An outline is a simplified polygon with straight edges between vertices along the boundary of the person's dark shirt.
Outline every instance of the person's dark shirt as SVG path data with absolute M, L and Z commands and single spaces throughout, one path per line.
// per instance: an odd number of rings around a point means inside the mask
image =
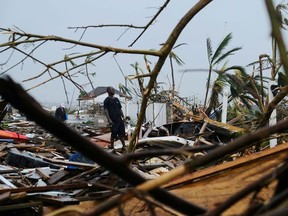
M 109 114 L 110 119 L 114 122 L 119 122 L 121 119 L 121 110 L 122 106 L 118 98 L 114 97 L 113 98 L 109 97 L 107 97 L 104 101 L 104 109 L 107 109 Z
M 55 112 L 55 118 L 61 121 L 65 121 L 66 119 L 66 112 L 64 107 L 58 107 Z

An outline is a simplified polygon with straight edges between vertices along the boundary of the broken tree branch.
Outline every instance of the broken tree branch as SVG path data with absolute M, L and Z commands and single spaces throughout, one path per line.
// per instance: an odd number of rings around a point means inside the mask
M 56 119 L 43 109 L 37 101 L 25 92 L 21 86 L 17 84 L 9 77 L 0 78 L 0 94 L 14 107 L 18 109 L 26 115 L 30 119 L 36 122 L 36 123 L 52 133 L 57 137 L 72 146 L 84 155 L 98 163 L 98 164 L 103 166 L 124 180 L 135 186 L 145 182 L 145 179 L 130 169 L 120 158 L 108 153 L 98 146 L 86 138 L 80 135 L 68 127 L 62 122 Z M 196 214 L 204 213 L 205 210 L 174 195 L 160 188 L 154 188 L 147 193 L 164 204 L 184 214 L 189 214 L 192 212 Z M 110 209 L 103 209 L 104 212 Z

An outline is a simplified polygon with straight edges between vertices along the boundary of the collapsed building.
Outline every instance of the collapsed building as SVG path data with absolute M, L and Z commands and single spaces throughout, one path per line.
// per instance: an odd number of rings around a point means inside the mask
M 169 103 L 172 111 L 167 115 L 178 120 L 155 127 L 148 124 L 144 125 L 134 152 L 123 152 L 117 149 L 111 150 L 105 147 L 109 144 L 109 127 L 94 128 L 89 125 L 66 125 L 56 120 L 48 113 L 22 89 L 10 80 L 1 80 L 0 94 L 11 104 L 29 117 L 30 121 L 5 121 L 5 128 L 1 128 L 1 147 L 0 152 L 1 164 L 0 175 L 1 187 L 0 191 L 1 213 L 8 215 L 16 214 L 27 215 L 99 215 L 105 213 L 105 215 L 210 215 L 263 215 L 268 212 L 274 214 L 285 211 L 286 191 L 287 144 L 283 143 L 276 147 L 255 153 L 252 147 L 273 134 L 285 130 L 287 122 L 282 122 L 271 128 L 266 128 L 245 136 L 247 131 L 240 127 L 215 121 L 200 113 L 195 113 L 178 102 Z M 127 136 L 127 145 L 130 144 Z

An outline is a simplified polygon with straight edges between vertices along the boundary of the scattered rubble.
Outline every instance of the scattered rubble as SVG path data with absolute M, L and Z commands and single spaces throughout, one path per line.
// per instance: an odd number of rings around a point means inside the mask
M 119 180 L 110 172 L 91 160 L 86 158 L 82 154 L 43 129 L 34 122 L 25 120 L 9 120 L 5 119 L 1 122 L 5 127 L 0 134 L 0 157 L 2 164 L 0 168 L 1 175 L 0 176 L 1 188 L 4 194 L 9 193 L 1 199 L 2 206 L 0 207 L 0 211 L 7 212 L 34 206 L 31 210 L 35 214 L 42 212 L 45 206 L 61 207 L 61 206 L 78 204 L 82 201 L 89 201 L 100 200 L 115 195 L 114 186 L 120 190 L 131 188 L 131 185 Z M 197 134 L 191 132 L 202 125 L 199 123 L 186 122 L 179 122 L 174 125 L 167 125 L 157 128 L 148 128 L 143 126 L 142 138 L 139 140 L 136 151 L 138 154 L 157 150 L 178 149 L 183 149 L 187 151 L 186 155 L 175 152 L 171 154 L 152 157 L 148 155 L 132 162 L 131 166 L 133 171 L 137 173 L 146 179 L 154 179 L 169 171 L 183 163 L 189 157 L 191 157 L 191 150 L 195 144 L 195 140 L 191 139 Z M 120 149 L 121 144 L 115 143 L 115 149 L 111 150 L 107 148 L 110 138 L 109 128 L 94 128 L 83 123 L 74 124 L 66 124 L 80 135 L 87 138 L 107 152 L 118 155 L 124 154 Z M 19 193 L 26 194 L 16 199 L 14 197 Z M 207 139 L 212 133 L 211 131 L 206 134 Z M 205 152 L 205 148 L 201 149 L 197 152 Z M 126 138 L 127 145 L 130 143 Z M 15 205 L 19 203 L 24 205 Z
M 107 149 L 110 137 L 109 127 L 96 127 L 82 123 L 60 123 L 33 101 L 12 83 L 7 86 L 3 82 L 1 91 L 7 98 L 11 100 L 14 106 L 28 116 L 30 120 L 24 119 L 1 119 L 0 148 L 0 209 L 1 215 L 12 215 L 21 213 L 21 215 L 64 215 L 69 212 L 73 215 L 99 215 L 105 212 L 106 215 L 124 214 L 143 215 L 177 215 L 181 214 L 202 215 L 218 215 L 230 207 L 229 204 L 244 199 L 246 193 L 254 193 L 250 201 L 241 206 L 241 214 L 249 212 L 257 200 L 263 206 L 274 198 L 272 194 L 280 189 L 284 179 L 282 175 L 287 168 L 285 161 L 287 157 L 284 144 L 272 150 L 261 153 L 263 157 L 243 150 L 249 150 L 256 143 L 272 134 L 285 128 L 284 122 L 274 127 L 274 130 L 264 129 L 250 136 L 242 136 L 246 131 L 242 128 L 212 120 L 201 114 L 195 115 L 190 112 L 181 112 L 183 119 L 160 127 L 153 127 L 149 124 L 143 125 L 134 153 L 122 151 L 119 144 L 115 143 L 115 149 Z M 267 196 L 258 196 L 258 192 L 272 183 Z M 219 199 L 212 202 L 217 193 L 217 186 L 222 192 L 227 188 L 224 195 Z M 14 91 L 13 96 L 5 93 L 5 87 Z M 257 178 L 246 180 L 257 171 Z M 258 161 L 249 166 L 244 165 L 255 159 Z M 129 133 L 127 133 L 126 142 L 126 149 L 129 144 Z M 177 178 L 170 173 L 182 172 Z M 231 191 L 232 178 L 236 180 Z M 233 206 L 233 215 L 237 214 Z M 265 212 L 262 206 L 259 211 Z M 272 162 L 272 156 L 277 159 Z M 228 199 L 233 196 L 233 202 Z M 246 168 L 250 169 L 247 175 Z M 194 196 L 185 196 L 190 193 Z M 16 96 L 18 101 L 13 101 Z M 182 107 L 177 105 L 178 110 Z M 263 182 L 262 188 L 259 183 Z M 221 209 L 216 208 L 221 205 Z

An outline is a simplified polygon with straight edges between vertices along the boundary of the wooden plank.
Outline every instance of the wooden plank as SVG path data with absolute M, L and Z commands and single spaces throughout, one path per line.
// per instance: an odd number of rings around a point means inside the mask
M 27 193 L 25 192 L 20 192 L 18 193 L 13 193 L 10 195 L 10 199 L 14 201 L 19 199 L 23 199 L 23 198 L 27 197 Z
M 0 147 L 0 151 L 4 151 L 2 150 L 6 149 L 7 145 L 6 145 L 2 143 L 1 143 Z
M 36 168 L 36 172 L 45 180 L 50 179 L 50 177 L 46 172 L 45 174 L 45 170 L 40 168 Z
M 38 207 L 43 206 L 43 202 L 30 202 L 26 203 L 17 204 L 9 205 L 5 205 L 7 206 L 1 205 L 0 208 L 0 212 L 2 211 L 6 211 L 20 209 L 28 208 L 33 207 Z
M 89 168 L 99 167 L 99 165 L 95 164 L 81 163 L 81 162 L 65 161 L 61 160 L 47 159 L 52 163 L 62 164 L 66 165 L 77 166 Z
M 245 132 L 245 129 L 225 123 L 220 122 L 207 118 L 205 118 L 204 121 L 207 122 L 208 122 L 208 124 L 219 127 L 219 128 L 223 128 L 229 131 L 237 133 L 241 132 Z
M 20 168 L 30 168 L 41 167 L 45 167 L 49 166 L 49 167 L 58 169 L 60 167 L 55 164 L 49 163 L 39 158 L 33 157 L 29 155 L 26 153 L 22 153 L 15 151 L 10 150 L 5 160 L 8 165 L 13 166 Z
M 48 181 L 46 182 L 49 184 L 53 184 L 57 182 L 69 173 L 70 172 L 68 172 L 64 170 L 61 170 L 52 175 Z
M 96 188 L 100 187 L 98 185 L 83 183 L 80 182 L 80 183 L 75 184 L 77 183 L 62 185 L 52 185 L 36 187 L 32 186 L 30 187 L 12 188 L 4 188 L 0 189 L 0 193 L 8 192 L 15 193 L 23 192 L 30 193 L 37 193 L 50 191 L 57 190 L 72 190 L 81 189 Z
M 211 210 L 221 203 L 225 202 L 231 195 L 236 193 L 250 184 L 254 182 L 273 170 L 273 168 L 279 165 L 283 160 L 287 158 L 288 154 L 287 150 L 288 146 L 287 144 L 282 144 L 274 148 L 265 150 L 246 157 L 241 158 L 235 161 L 208 168 L 186 176 L 177 180 L 179 186 L 169 191 L 179 196 L 184 198 L 188 201 L 200 206 Z M 222 215 L 239 215 L 243 213 L 250 203 L 251 195 L 243 199 L 227 211 Z M 276 182 L 274 182 L 262 190 L 258 195 L 261 199 L 266 200 L 270 199 L 273 195 Z M 188 179 L 190 175 L 190 181 Z M 181 179 L 183 180 L 181 185 Z
M 90 138 L 90 141 L 94 143 L 98 146 L 102 148 L 108 147 L 109 144 L 110 146 L 111 141 L 110 143 L 110 138 L 109 136 L 109 141 L 99 139 L 98 137 L 94 137 Z
M 61 206 L 66 205 L 76 205 L 80 203 L 79 200 L 75 199 L 76 198 L 66 197 L 57 197 L 53 196 L 55 197 L 49 196 L 40 196 L 36 198 L 44 202 L 45 203 Z
M 41 158 L 45 161 L 47 161 L 54 164 L 61 164 L 74 166 L 78 166 L 88 168 L 100 167 L 99 166 L 98 164 L 80 163 L 82 162 L 67 161 L 54 159 L 52 159 L 41 156 Z
M 6 202 L 5 201 L 10 199 L 10 197 L 11 193 L 9 192 L 3 192 L 5 193 L 1 193 L 0 196 L 0 203 Z
M 1 181 L 5 184 L 11 188 L 17 188 L 17 187 L 4 177 L 1 175 L 0 176 L 0 181 Z
M 212 166 L 192 173 L 184 176 L 169 183 L 164 186 L 166 187 L 170 187 L 170 188 L 177 185 L 178 183 L 182 184 L 186 181 L 191 181 L 196 180 L 202 178 L 206 178 L 207 176 L 216 174 L 216 173 L 225 171 L 234 168 L 247 165 L 247 164 L 257 162 L 257 160 L 262 160 L 266 158 L 267 157 L 272 157 L 276 155 L 277 155 L 277 157 L 282 157 L 278 159 L 281 161 L 286 157 L 286 154 L 281 154 L 282 152 L 285 153 L 288 149 L 288 143 L 286 143 L 277 146 L 273 148 L 271 148 L 255 153 L 251 155 L 239 158 L 234 161 L 224 163 L 216 166 Z
M 109 131 L 109 133 L 101 134 L 103 135 L 93 136 L 94 140 L 95 139 L 103 141 L 110 142 L 110 138 L 111 134 Z
M 94 167 L 96 168 L 93 168 L 85 172 L 81 172 L 81 173 L 77 175 L 67 179 L 58 183 L 58 185 L 61 185 L 66 184 L 70 182 L 73 182 L 75 179 L 79 179 L 83 176 L 88 175 L 92 175 L 96 172 L 98 171 L 99 167 Z
M 288 143 L 277 146 L 271 149 L 264 150 L 260 152 L 244 157 L 238 159 L 234 161 L 206 168 L 184 176 L 166 185 L 166 189 L 172 193 L 207 210 L 211 210 L 228 199 L 232 195 L 269 173 L 285 159 L 288 157 Z M 121 204 L 125 213 L 133 214 L 137 214 L 137 210 L 142 209 L 141 215 L 149 214 L 149 210 L 145 210 L 145 202 L 135 198 L 127 202 Z M 250 195 L 241 200 L 221 215 L 240 215 L 244 213 L 251 201 L 252 195 Z M 276 184 L 276 181 L 275 181 L 260 191 L 258 195 L 259 198 L 265 201 L 269 200 L 273 195 Z M 159 208 L 155 208 L 156 215 L 174 215 L 174 214 Z M 106 215 L 114 215 L 118 213 L 116 208 L 106 213 Z

